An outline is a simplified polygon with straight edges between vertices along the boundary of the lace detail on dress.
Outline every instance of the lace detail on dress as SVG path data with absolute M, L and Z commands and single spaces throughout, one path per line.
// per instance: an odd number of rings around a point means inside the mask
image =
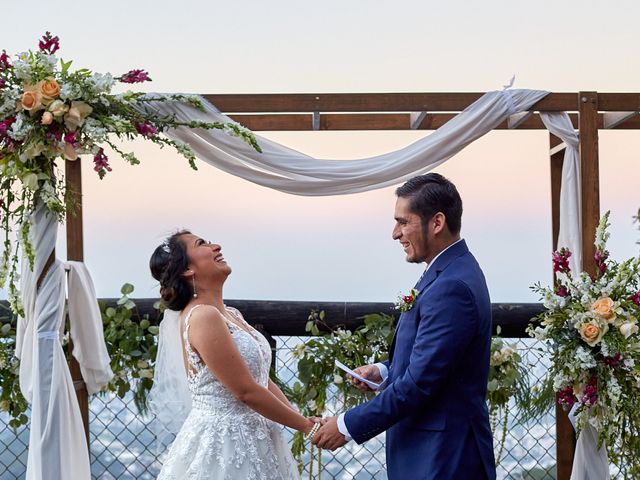
M 183 479 L 266 480 L 299 479 L 297 469 L 287 445 L 282 438 L 280 426 L 262 416 L 240 401 L 218 381 L 189 342 L 189 323 L 193 312 L 199 305 L 189 311 L 184 321 L 183 340 L 188 366 L 188 381 L 193 401 L 193 407 L 171 448 L 158 479 L 172 480 Z M 226 311 L 241 323 L 242 327 L 227 320 L 229 331 L 236 346 L 257 383 L 266 388 L 268 384 L 271 359 L 271 349 L 266 339 L 245 321 L 238 310 L 226 307 Z

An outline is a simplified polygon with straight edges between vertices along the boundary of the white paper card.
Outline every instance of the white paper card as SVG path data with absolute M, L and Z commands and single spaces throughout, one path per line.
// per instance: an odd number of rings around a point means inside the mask
M 339 361 L 339 360 L 335 359 L 335 365 L 353 377 L 363 382 L 373 390 L 378 390 L 382 384 L 373 382 L 363 377 Z

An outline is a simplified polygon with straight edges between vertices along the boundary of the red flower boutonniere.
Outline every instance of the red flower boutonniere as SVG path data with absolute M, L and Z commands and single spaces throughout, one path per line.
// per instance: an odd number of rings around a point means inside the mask
M 413 306 L 420 292 L 412 287 L 408 295 L 400 295 L 395 305 L 396 309 L 402 312 L 406 312 L 410 310 Z

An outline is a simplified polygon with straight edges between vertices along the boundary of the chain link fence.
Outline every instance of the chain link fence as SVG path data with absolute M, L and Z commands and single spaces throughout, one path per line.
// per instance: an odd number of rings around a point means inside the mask
M 155 479 L 161 466 L 161 456 L 156 450 L 152 416 L 141 416 L 137 411 L 131 398 L 120 399 L 112 394 L 92 397 L 90 404 L 90 419 L 91 466 L 93 478 L 104 480 Z M 528 425 L 518 425 L 514 422 L 518 414 L 514 405 L 510 412 L 505 445 L 498 471 L 498 479 L 515 479 L 542 480 L 555 478 L 555 419 L 552 411 Z M 322 479 L 352 480 L 386 479 L 384 444 L 384 434 L 360 446 L 352 442 L 336 452 L 321 452 Z M 0 416 L 0 480 L 24 479 L 26 467 L 28 442 L 28 428 L 21 427 L 15 431 L 9 427 L 7 414 L 3 412 Z M 304 341 L 305 337 L 275 337 L 277 344 L 277 355 L 276 364 L 279 377 L 285 382 L 294 383 L 296 376 L 296 361 L 292 354 L 294 347 Z M 539 343 L 531 339 L 515 339 L 506 341 L 517 345 L 534 384 L 543 376 L 549 361 L 541 352 Z M 318 453 L 316 449 L 311 457 L 310 451 L 303 457 L 304 469 L 302 478 L 314 478 L 318 468 Z M 328 402 L 328 415 L 341 412 L 340 401 L 334 394 Z M 285 434 L 290 442 L 293 435 L 286 429 Z M 310 477 L 310 467 L 314 474 Z

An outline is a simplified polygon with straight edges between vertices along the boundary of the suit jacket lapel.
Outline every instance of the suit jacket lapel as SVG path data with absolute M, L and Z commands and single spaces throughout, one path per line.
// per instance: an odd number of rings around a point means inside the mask
M 419 291 L 418 298 L 427 289 L 429 285 L 435 281 L 440 272 L 441 272 L 450 264 L 452 260 L 468 252 L 468 248 L 465 241 L 463 239 L 449 248 L 440 255 L 420 279 L 414 288 Z M 403 313 L 398 320 L 392 341 L 389 350 L 389 362 L 391 362 L 395 348 L 397 335 L 402 319 Z

